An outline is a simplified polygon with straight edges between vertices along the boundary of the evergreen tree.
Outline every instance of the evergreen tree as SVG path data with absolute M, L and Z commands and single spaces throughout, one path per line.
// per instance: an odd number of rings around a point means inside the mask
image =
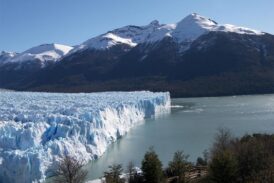
M 144 178 L 144 182 L 149 183 L 159 183 L 163 181 L 163 177 L 162 164 L 153 148 L 150 148 L 148 152 L 145 153 L 144 158 L 142 162 L 142 168 Z

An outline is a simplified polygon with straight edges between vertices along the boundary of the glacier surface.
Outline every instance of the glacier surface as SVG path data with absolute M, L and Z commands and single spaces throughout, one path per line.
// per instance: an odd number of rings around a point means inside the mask
M 4 91 L 0 93 L 0 182 L 11 183 L 21 183 L 40 182 L 44 181 L 46 177 L 50 175 L 52 169 L 63 155 L 70 155 L 88 161 L 100 157 L 105 151 L 108 146 L 135 126 L 142 123 L 143 119 L 170 112 L 170 95 L 166 92 L 155 93 L 146 91 L 136 92 L 112 92 L 94 93 L 66 94 L 48 93 L 14 92 Z

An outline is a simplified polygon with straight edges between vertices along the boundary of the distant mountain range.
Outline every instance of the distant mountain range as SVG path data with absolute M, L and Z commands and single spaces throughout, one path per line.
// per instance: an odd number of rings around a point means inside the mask
M 194 13 L 175 24 L 161 24 L 157 21 L 153 21 L 147 26 L 135 26 L 131 25 L 116 29 L 90 39 L 79 45 L 73 47 L 57 44 L 45 44 L 30 49 L 22 53 L 4 52 L 0 53 L 0 87 L 9 89 L 39 91 L 66 92 L 84 92 L 128 90 L 170 91 L 173 97 L 215 96 L 224 95 L 274 93 L 274 36 L 264 32 L 228 24 L 221 25 L 210 19 Z

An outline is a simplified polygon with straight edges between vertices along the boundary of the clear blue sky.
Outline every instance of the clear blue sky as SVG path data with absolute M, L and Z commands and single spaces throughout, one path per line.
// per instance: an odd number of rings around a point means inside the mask
M 174 23 L 179 21 L 190 13 L 195 12 L 213 19 L 220 23 L 228 23 L 250 27 L 274 34 L 274 0 L 0 0 L 0 50 L 13 51 L 21 52 L 31 47 L 44 43 L 58 43 L 70 45 L 76 45 L 92 37 L 105 32 L 109 30 L 130 24 L 139 25 L 145 25 L 155 19 L 159 20 L 162 23 Z

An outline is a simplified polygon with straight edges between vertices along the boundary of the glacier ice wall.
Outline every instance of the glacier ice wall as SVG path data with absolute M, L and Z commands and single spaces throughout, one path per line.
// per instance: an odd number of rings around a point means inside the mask
M 19 183 L 42 182 L 50 174 L 50 170 L 55 166 L 61 156 L 66 155 L 82 158 L 86 161 L 95 159 L 104 153 L 108 145 L 115 141 L 136 125 L 142 123 L 143 119 L 159 115 L 170 111 L 170 97 L 169 93 L 156 93 L 145 91 L 140 92 L 116 92 L 69 94 L 45 93 L 17 92 L 0 92 L 0 182 L 11 183 Z

